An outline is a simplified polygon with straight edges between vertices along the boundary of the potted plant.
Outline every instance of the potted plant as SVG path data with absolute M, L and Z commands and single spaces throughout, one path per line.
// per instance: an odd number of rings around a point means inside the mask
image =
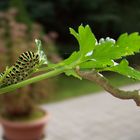
M 84 78 L 97 83 L 114 96 L 121 99 L 131 99 L 135 101 L 138 106 L 140 106 L 140 90 L 128 91 L 124 91 L 112 86 L 108 81 L 100 72 L 107 71 L 112 71 L 126 76 L 132 78 L 140 80 L 140 72 L 129 66 L 128 61 L 123 57 L 127 56 L 132 55 L 139 52 L 140 48 L 140 37 L 138 33 L 133 33 L 129 35 L 127 33 L 123 34 L 119 37 L 117 41 L 108 37 L 105 39 L 100 39 L 98 42 L 88 25 L 84 26 L 80 25 L 77 33 L 74 29 L 70 28 L 70 32 L 78 41 L 80 47 L 79 51 L 76 51 L 71 54 L 70 57 L 58 63 L 50 63 L 45 57 L 45 55 L 41 48 L 41 42 L 38 40 L 36 40 L 36 45 L 38 49 L 35 53 L 35 56 L 37 56 L 37 62 L 32 68 L 32 62 L 28 61 L 26 62 L 30 64 L 28 76 L 24 76 L 25 73 L 22 73 L 22 71 L 19 71 L 20 75 L 25 77 L 15 83 L 13 82 L 15 81 L 10 79 L 10 83 L 9 85 L 6 78 L 12 70 L 13 72 L 13 67 L 8 67 L 4 72 L 1 77 L 0 82 L 1 87 L 0 90 L 0 94 L 6 94 L 6 93 L 36 82 L 38 82 L 44 79 L 56 76 L 62 73 L 64 73 L 69 76 L 71 75 L 75 77 L 80 79 Z M 33 76 L 31 74 L 39 74 Z M 18 129 L 15 133 L 19 133 Z M 23 69 L 27 69 L 24 66 Z M 41 75 L 40 72 L 44 72 Z M 15 78 L 18 78 L 17 74 Z M 118 60 L 119 58 L 120 62 Z M 6 131 L 5 134 L 6 136 Z

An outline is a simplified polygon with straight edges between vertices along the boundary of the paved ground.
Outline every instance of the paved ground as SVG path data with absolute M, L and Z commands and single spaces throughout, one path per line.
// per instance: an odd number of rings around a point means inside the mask
M 46 130 L 48 134 L 48 138 L 44 140 L 140 140 L 140 108 L 136 106 L 134 102 L 132 100 L 126 101 L 117 99 L 113 97 L 109 94 L 105 92 L 101 92 L 100 94 L 95 94 L 78 98 L 73 99 L 58 103 L 52 104 L 45 106 L 44 107 L 50 112 L 51 118 L 48 126 L 48 130 Z M 134 89 L 134 88 L 138 89 L 140 86 L 140 84 L 135 84 L 137 85 L 130 86 L 124 89 Z
M 51 116 L 50 121 L 46 130 L 47 138 L 44 139 L 47 140 L 140 140 L 140 107 L 137 107 L 133 101 L 131 100 L 128 101 L 120 100 L 116 98 L 105 92 L 101 92 L 98 94 L 93 94 L 86 96 L 81 97 L 54 104 L 44 105 L 43 107 L 49 111 Z M 138 89 L 140 86 L 140 84 L 136 84 L 128 87 L 125 87 L 125 89 Z M 0 131 L 0 136 L 2 133 L 2 131 Z

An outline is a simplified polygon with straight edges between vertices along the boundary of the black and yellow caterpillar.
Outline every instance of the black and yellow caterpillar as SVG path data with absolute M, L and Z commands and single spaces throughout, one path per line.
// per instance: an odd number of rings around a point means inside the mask
M 15 84 L 18 82 L 19 82 L 27 78 L 33 71 L 39 63 L 39 55 L 36 53 L 29 51 L 22 53 L 19 57 L 18 59 L 12 67 L 12 68 L 4 77 L 5 72 L 4 72 L 0 74 L 0 78 L 2 78 L 2 80 L 0 84 L 0 87 L 4 87 L 8 85 Z

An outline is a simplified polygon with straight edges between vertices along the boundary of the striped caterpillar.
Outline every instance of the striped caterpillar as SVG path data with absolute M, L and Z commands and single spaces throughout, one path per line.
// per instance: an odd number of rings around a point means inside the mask
M 1 73 L 0 75 L 0 79 L 2 78 L 0 85 L 0 87 L 4 87 L 8 85 L 15 84 L 18 82 L 19 82 L 27 78 L 33 71 L 39 63 L 39 55 L 33 52 L 29 51 L 22 53 L 19 57 L 18 59 L 12 67 L 12 68 L 6 75 L 5 72 Z

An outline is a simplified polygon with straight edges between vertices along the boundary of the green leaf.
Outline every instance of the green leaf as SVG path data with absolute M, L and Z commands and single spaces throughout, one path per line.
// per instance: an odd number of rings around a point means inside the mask
M 88 53 L 92 51 L 93 51 L 94 48 L 96 43 L 96 39 L 89 26 L 90 25 L 86 25 L 85 27 L 81 25 L 80 25 L 78 29 L 78 34 L 74 29 L 70 28 L 70 32 L 78 41 L 80 48 L 80 52 L 82 57 L 86 55 Z
M 99 59 L 101 60 L 92 60 L 85 62 L 84 62 L 79 65 L 80 67 L 80 68 L 84 69 L 82 68 L 87 69 L 92 69 L 90 68 L 95 69 L 104 68 L 108 66 L 113 66 L 114 64 L 115 63 L 111 60 L 104 59 L 106 60 L 102 59 L 104 60 Z
M 124 60 L 121 61 L 121 63 L 115 66 L 104 69 L 106 70 L 116 72 L 126 76 L 130 78 L 134 78 L 135 79 L 140 80 L 140 72 L 129 66 L 128 61 L 124 59 Z
M 79 39 L 79 35 L 73 28 L 69 28 L 70 32 L 70 34 L 72 34 L 78 41 Z
M 75 51 L 76 52 L 74 52 L 66 59 L 59 63 L 55 64 L 48 64 L 48 68 L 51 69 L 57 69 L 59 67 L 67 67 L 67 69 L 70 69 L 75 68 L 75 67 L 78 62 L 80 55 L 80 53 Z
M 129 35 L 126 33 L 121 35 L 118 39 L 116 43 L 119 47 L 119 48 L 123 49 L 124 53 L 125 51 L 125 56 L 129 55 L 133 55 L 134 53 L 139 52 L 140 48 L 140 35 L 136 32 L 134 33 L 133 33 Z
M 79 79 L 82 80 L 82 77 L 81 77 L 72 69 L 68 70 L 64 73 L 68 76 L 74 76 L 74 77 Z
M 106 65 L 111 65 L 106 63 L 110 63 L 113 60 L 121 59 L 122 57 L 130 55 L 134 55 L 134 53 L 139 52 L 140 48 L 140 35 L 139 37 L 138 33 L 133 33 L 129 35 L 127 34 L 122 34 L 117 41 L 116 43 L 115 40 L 111 39 L 107 37 L 106 39 L 101 39 L 94 49 L 92 56 L 90 56 L 92 60 L 93 59 L 96 60 L 96 64 L 94 63 L 95 66 L 93 67 L 97 68 L 102 66 L 104 67 Z M 91 66 L 91 61 L 90 64 Z M 103 63 L 102 65 L 100 64 Z M 105 61 L 102 61 L 103 60 Z
M 48 62 L 47 57 L 42 48 L 42 45 L 40 40 L 36 39 L 35 38 L 35 42 L 37 49 L 37 53 L 39 56 L 40 65 L 44 64 L 48 64 Z
M 122 49 L 117 45 L 115 45 L 115 41 L 111 41 L 111 39 L 108 39 L 107 37 L 107 39 L 101 42 L 99 42 L 98 46 L 97 44 L 92 55 L 93 60 L 94 59 L 101 60 L 105 59 L 109 60 L 109 59 L 111 60 L 118 59 L 122 57 L 124 53 L 124 50 Z
M 69 65 L 73 63 L 74 63 L 79 60 L 80 56 L 80 53 L 75 51 L 75 52 L 72 53 L 70 57 L 59 63 L 66 65 Z

